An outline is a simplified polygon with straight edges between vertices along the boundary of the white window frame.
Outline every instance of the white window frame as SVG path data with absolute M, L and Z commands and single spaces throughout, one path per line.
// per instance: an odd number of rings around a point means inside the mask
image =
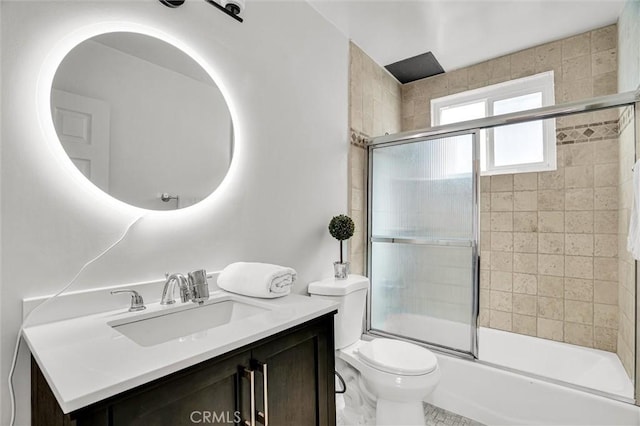
M 535 93 L 542 93 L 542 106 L 555 105 L 554 86 L 554 75 L 552 70 L 534 75 L 438 98 L 431 100 L 431 122 L 434 127 L 440 125 L 440 113 L 444 108 L 485 101 L 485 113 L 487 117 L 493 116 L 493 102 Z M 556 170 L 557 166 L 556 153 L 556 141 L 555 120 L 549 119 L 543 121 L 543 161 L 539 162 L 499 166 L 495 166 L 494 159 L 493 129 L 486 129 L 486 170 L 481 170 L 481 175 L 491 175 L 534 172 Z

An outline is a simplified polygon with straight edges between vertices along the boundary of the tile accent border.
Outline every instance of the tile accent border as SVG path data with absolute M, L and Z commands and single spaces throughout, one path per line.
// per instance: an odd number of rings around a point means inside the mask
M 619 124 L 618 120 L 613 120 L 611 121 L 599 122 L 556 129 L 557 145 L 564 145 L 612 139 L 617 139 L 619 134 Z
M 359 132 L 353 129 L 350 129 L 350 141 L 351 145 L 357 146 L 362 148 L 366 148 L 369 143 L 370 139 L 371 138 L 367 135 L 361 132 Z
M 633 110 L 631 106 L 627 106 L 623 111 L 620 116 L 619 121 L 619 134 L 621 134 L 626 128 L 629 124 L 633 123 L 634 113 L 633 115 Z

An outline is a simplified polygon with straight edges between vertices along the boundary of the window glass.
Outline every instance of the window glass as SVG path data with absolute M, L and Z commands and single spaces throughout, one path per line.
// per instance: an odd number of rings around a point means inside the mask
M 506 126 L 494 129 L 493 135 L 494 151 L 494 165 L 497 167 L 544 162 L 543 123 L 540 121 L 532 122 Z
M 431 100 L 432 123 L 437 126 L 473 120 L 491 116 L 507 114 L 534 109 L 554 104 L 553 71 L 485 87 Z M 544 120 L 497 127 L 480 131 L 480 167 L 483 175 L 556 170 L 556 155 L 555 120 Z M 453 170 L 457 170 L 457 165 L 450 165 Z
M 493 129 L 494 157 L 494 165 L 498 167 L 511 165 L 544 162 L 544 147 L 543 122 L 536 121 L 501 127 Z M 495 101 L 493 105 L 494 115 L 504 114 L 537 108 L 542 106 L 542 93 L 538 92 L 521 96 Z
M 482 100 L 482 101 L 459 105 L 442 108 L 440 111 L 440 119 L 439 124 L 442 125 L 465 121 L 487 117 L 487 104 L 486 100 Z M 486 170 L 486 130 L 480 130 L 480 154 L 481 170 Z M 460 153 L 454 158 L 465 158 L 466 154 Z M 457 170 L 463 167 L 461 165 L 457 165 L 453 168 Z
M 482 118 L 486 116 L 486 101 L 481 101 L 472 103 L 441 108 L 439 124 L 443 125 L 448 124 Z

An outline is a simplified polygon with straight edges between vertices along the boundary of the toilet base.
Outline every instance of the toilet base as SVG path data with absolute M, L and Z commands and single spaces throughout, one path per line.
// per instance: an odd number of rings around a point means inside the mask
M 422 401 L 406 402 L 401 402 L 378 399 L 376 406 L 376 426 L 396 426 L 400 425 L 407 426 L 425 426 L 424 409 Z

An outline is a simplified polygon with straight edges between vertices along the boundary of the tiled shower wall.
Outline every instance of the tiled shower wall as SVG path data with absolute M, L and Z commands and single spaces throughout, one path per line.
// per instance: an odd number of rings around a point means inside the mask
M 558 140 L 563 136 L 562 144 L 557 145 L 558 165 L 557 171 L 485 177 L 481 179 L 481 277 L 480 324 L 486 326 L 611 351 L 616 351 L 617 331 L 618 266 L 616 257 L 618 244 L 617 197 L 618 155 L 617 143 L 618 125 L 616 120 L 603 123 L 593 123 L 577 129 L 557 128 Z
M 554 71 L 555 91 L 555 102 L 559 103 L 593 97 L 617 92 L 617 37 L 616 24 L 564 39 L 534 47 L 474 65 L 403 85 L 402 90 L 402 131 L 430 127 L 430 103 L 431 99 L 531 75 L 547 71 Z
M 620 201 L 618 213 L 618 291 L 617 298 L 619 309 L 619 328 L 617 338 L 617 353 L 630 377 L 634 379 L 635 337 L 636 262 L 626 248 L 627 244 L 627 237 L 630 214 L 632 206 L 633 176 L 632 170 L 635 159 L 635 136 L 633 118 L 633 111 L 630 107 L 624 109 L 620 119 L 619 154 L 619 178 L 618 197 Z
M 396 133 L 401 130 L 401 85 L 385 70 L 379 66 L 358 47 L 350 42 L 350 86 L 349 90 L 350 132 L 350 178 L 349 211 L 356 228 L 354 235 L 350 240 L 350 269 L 352 273 L 362 274 L 364 270 L 366 227 L 366 193 L 366 141 L 373 136 Z
M 617 307 L 619 300 L 635 300 L 622 292 L 632 284 L 621 281 L 624 258 L 618 256 L 626 229 L 617 219 L 627 204 L 628 191 L 623 188 L 627 177 L 622 171 L 618 153 L 619 111 L 612 110 L 557 119 L 558 171 L 551 172 L 505 175 L 482 179 L 481 246 L 481 325 L 618 352 L 623 360 L 631 359 L 631 337 L 633 323 L 625 320 L 624 312 L 633 309 L 633 305 Z M 351 50 L 351 213 L 362 231 L 351 244 L 352 272 L 361 272 L 364 264 L 365 159 L 363 145 L 367 138 L 399 130 L 397 112 L 401 111 L 401 131 L 430 127 L 430 99 L 551 70 L 554 71 L 556 104 L 617 92 L 617 27 L 612 25 L 528 49 L 475 65 L 404 85 L 400 85 L 353 44 Z M 382 93 L 394 94 L 386 97 L 386 107 L 382 108 Z M 378 101 L 373 103 L 373 92 L 377 93 Z M 401 97 L 401 107 L 394 105 Z M 631 362 L 624 362 L 629 372 Z
M 481 278 L 480 325 L 613 351 L 617 345 L 618 312 L 617 301 L 617 266 L 618 229 L 617 212 L 618 136 L 617 111 L 568 117 L 557 120 L 558 170 L 553 172 L 506 175 L 481 178 Z M 556 104 L 617 92 L 617 32 L 615 24 L 561 40 L 528 49 L 465 68 L 403 85 L 403 131 L 430 126 L 430 99 L 552 70 L 554 74 Z

